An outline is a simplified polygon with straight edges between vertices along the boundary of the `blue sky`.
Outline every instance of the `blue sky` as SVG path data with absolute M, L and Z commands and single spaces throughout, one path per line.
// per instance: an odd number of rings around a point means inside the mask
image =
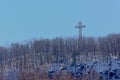
M 86 26 L 86 27 L 83 32 L 84 36 L 104 36 L 110 33 L 119 33 L 120 31 L 120 0 L 0 0 L 0 45 L 7 45 L 14 42 L 20 42 L 22 41 L 31 40 L 35 38 L 46 38 L 65 37 L 70 37 L 77 36 L 77 30 L 73 27 L 77 25 L 79 21 L 82 21 Z

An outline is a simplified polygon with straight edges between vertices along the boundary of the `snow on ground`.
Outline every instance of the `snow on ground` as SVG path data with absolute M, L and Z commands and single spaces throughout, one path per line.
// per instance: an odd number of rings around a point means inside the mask
M 4 71 L 4 75 L 3 73 L 4 77 L 3 80 L 20 80 L 20 73 L 18 69 L 14 68 L 6 68 Z
M 93 70 L 94 70 L 100 74 L 102 78 L 104 78 L 106 80 L 120 80 L 120 59 L 111 59 L 109 60 L 95 61 L 80 63 L 78 63 L 75 65 L 70 64 L 65 66 L 61 68 L 60 67 L 59 65 L 53 65 L 53 66 L 48 68 L 49 72 L 48 70 L 48 74 L 53 74 L 54 77 L 54 74 L 52 73 L 58 72 L 62 70 L 63 71 L 69 72 L 73 74 L 73 76 L 78 77 L 79 77 L 85 72 L 90 72 L 88 71 L 92 69 Z
M 120 80 L 120 59 L 110 59 L 110 60 L 94 61 L 90 61 L 81 63 L 81 62 L 74 64 L 69 64 L 65 65 L 57 64 L 49 65 L 45 71 L 48 73 L 48 77 L 52 79 L 53 76 L 59 74 L 59 72 L 63 71 L 67 73 L 68 72 L 72 74 L 73 76 L 78 77 L 82 76 L 83 74 L 87 72 L 88 72 L 88 74 L 91 69 L 94 70 L 100 74 L 102 78 L 104 78 L 106 80 Z M 19 70 L 18 70 L 15 68 L 11 68 L 9 69 L 5 69 L 4 74 L 5 80 L 18 80 L 19 78 L 19 74 L 20 76 Z

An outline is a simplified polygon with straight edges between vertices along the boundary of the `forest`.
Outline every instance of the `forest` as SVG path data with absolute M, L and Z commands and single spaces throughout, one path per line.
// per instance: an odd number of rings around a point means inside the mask
M 109 34 L 109 35 L 102 37 L 84 37 L 81 39 L 72 37 L 66 38 L 60 38 L 60 37 L 52 39 L 38 39 L 26 42 L 27 43 L 12 43 L 10 46 L 6 47 L 0 47 L 0 73 L 2 74 L 6 68 L 9 68 L 14 67 L 18 69 L 22 72 L 22 71 L 26 72 L 30 72 L 31 71 L 35 68 L 41 67 L 44 68 L 48 66 L 53 64 L 66 65 L 71 64 L 75 64 L 79 62 L 91 61 L 102 60 L 100 61 L 108 60 L 113 58 L 118 59 L 120 58 L 120 34 Z

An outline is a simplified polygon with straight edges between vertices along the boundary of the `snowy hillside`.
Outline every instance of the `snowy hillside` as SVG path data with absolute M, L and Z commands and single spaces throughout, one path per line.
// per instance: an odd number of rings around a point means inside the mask
M 47 79 L 45 80 L 56 80 L 54 79 L 55 77 L 59 78 L 63 75 L 65 76 L 63 77 L 70 75 L 69 78 L 70 78 L 74 77 L 75 78 L 71 80 L 120 80 L 120 59 L 112 59 L 108 60 L 98 61 L 82 62 L 81 64 L 81 62 L 74 64 L 60 65 L 62 64 L 55 64 L 49 65 L 45 68 L 40 70 L 41 69 L 36 70 L 38 69 L 34 69 L 28 73 L 30 74 L 25 76 L 30 76 L 30 75 L 35 76 L 36 74 L 43 75 L 43 73 L 46 78 L 47 76 Z M 16 68 L 6 68 L 3 73 L 3 79 L 0 80 L 24 80 L 24 79 L 22 79 L 20 70 Z M 37 79 L 39 80 L 43 80 L 42 77 L 41 79 Z M 92 79 L 86 79 L 90 77 Z M 63 80 L 67 80 L 65 79 L 60 79 Z M 31 79 L 29 78 L 29 80 L 33 80 Z M 26 78 L 25 80 L 28 80 Z M 93 78 L 96 77 L 95 79 Z M 37 80 L 36 78 L 35 80 Z
M 67 65 L 61 68 L 57 65 L 50 67 L 49 66 L 48 72 L 50 79 L 52 75 L 53 76 L 54 76 L 56 72 L 62 71 L 66 72 L 70 72 L 73 76 L 80 78 L 79 77 L 83 76 L 83 74 L 87 74 L 85 73 L 89 74 L 90 70 L 94 70 L 100 74 L 100 78 L 106 80 L 120 80 L 120 60 L 118 59 L 110 59 L 112 60 L 98 61 L 88 62 L 82 63 L 78 63 L 75 65 Z

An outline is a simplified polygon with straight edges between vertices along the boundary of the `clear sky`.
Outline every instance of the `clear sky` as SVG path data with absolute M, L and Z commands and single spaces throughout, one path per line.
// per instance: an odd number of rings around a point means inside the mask
M 0 0 L 0 45 L 8 45 L 9 43 L 16 42 L 24 41 L 29 40 L 36 38 L 46 38 L 65 37 L 70 37 L 77 36 L 77 31 L 74 27 L 78 24 L 79 21 L 82 21 L 86 26 L 86 27 L 83 32 L 84 36 L 104 36 L 110 33 L 119 33 L 120 31 L 120 0 Z

